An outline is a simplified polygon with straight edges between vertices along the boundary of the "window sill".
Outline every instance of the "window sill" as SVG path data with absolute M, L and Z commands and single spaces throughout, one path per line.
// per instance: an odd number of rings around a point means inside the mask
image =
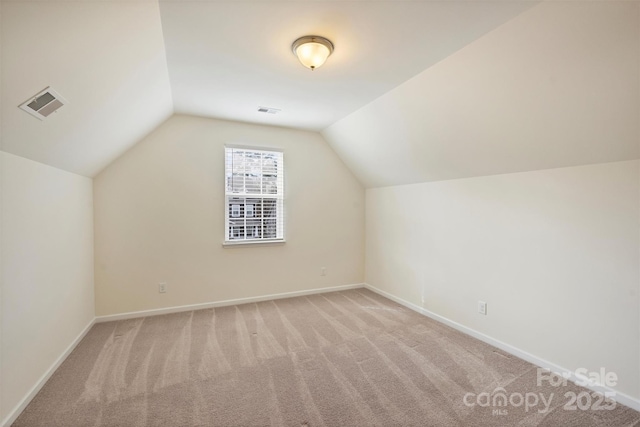
M 237 242 L 231 241 L 226 241 L 221 245 L 225 248 L 229 248 L 247 246 L 253 246 L 276 245 L 281 245 L 287 242 L 283 239 L 273 239 L 271 240 L 260 240 L 238 241 Z

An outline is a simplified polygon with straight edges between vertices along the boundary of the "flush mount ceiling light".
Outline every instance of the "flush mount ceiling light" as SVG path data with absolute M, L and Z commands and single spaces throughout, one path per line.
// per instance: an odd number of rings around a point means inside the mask
M 329 40 L 320 36 L 304 36 L 297 39 L 292 45 L 292 50 L 299 60 L 304 66 L 313 70 L 323 65 L 327 58 L 330 56 L 334 49 L 333 43 Z

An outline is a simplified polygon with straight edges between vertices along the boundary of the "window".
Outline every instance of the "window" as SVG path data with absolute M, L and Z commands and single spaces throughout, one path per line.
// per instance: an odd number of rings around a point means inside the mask
M 284 240 L 284 179 L 283 152 L 246 148 L 225 147 L 225 243 L 240 243 L 273 241 Z

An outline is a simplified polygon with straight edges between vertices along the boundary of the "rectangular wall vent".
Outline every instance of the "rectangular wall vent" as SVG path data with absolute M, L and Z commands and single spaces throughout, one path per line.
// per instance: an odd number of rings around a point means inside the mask
M 52 88 L 48 87 L 19 106 L 19 108 L 25 111 L 38 119 L 43 120 L 67 103 L 67 101 L 55 91 Z

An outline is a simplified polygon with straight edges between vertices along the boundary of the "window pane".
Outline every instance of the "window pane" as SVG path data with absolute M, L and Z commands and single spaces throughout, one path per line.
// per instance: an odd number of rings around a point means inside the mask
M 245 192 L 249 194 L 260 194 L 261 188 L 260 190 L 261 175 L 247 174 L 245 176 Z
M 277 200 L 275 199 L 263 199 L 263 217 L 266 218 L 276 218 L 277 214 Z
M 265 219 L 264 222 L 264 238 L 277 238 L 277 227 L 276 220 L 275 218 L 273 219 Z
M 247 220 L 246 223 L 247 239 L 258 238 L 262 238 L 262 224 L 261 220 L 257 220 L 253 219 L 255 220 Z
M 263 174 L 263 179 L 262 181 L 263 185 L 262 190 L 263 194 L 277 194 L 277 180 L 276 176 L 264 175 Z
M 245 159 L 244 151 L 236 150 L 232 150 L 232 155 L 227 157 L 227 167 L 231 169 L 231 173 L 229 174 L 231 181 L 231 188 L 229 188 L 229 191 L 236 192 L 244 192 Z M 229 161 L 229 157 L 230 157 L 230 164 Z
M 231 198 L 229 202 L 229 218 L 244 218 L 244 199 L 238 198 Z
M 245 231 L 244 224 L 244 220 L 229 220 L 229 240 L 240 240 L 244 239 Z
M 262 175 L 263 173 L 263 185 L 262 190 L 264 194 L 277 194 L 277 162 L 276 157 L 272 154 L 265 153 L 263 160 Z
M 248 218 L 253 218 L 254 216 L 254 205 L 252 204 L 247 203 L 246 205 L 245 203 L 245 217 Z
M 237 193 L 243 192 L 244 190 L 244 174 L 242 173 L 238 173 L 234 172 L 230 180 L 231 185 L 229 189 L 229 191 Z

